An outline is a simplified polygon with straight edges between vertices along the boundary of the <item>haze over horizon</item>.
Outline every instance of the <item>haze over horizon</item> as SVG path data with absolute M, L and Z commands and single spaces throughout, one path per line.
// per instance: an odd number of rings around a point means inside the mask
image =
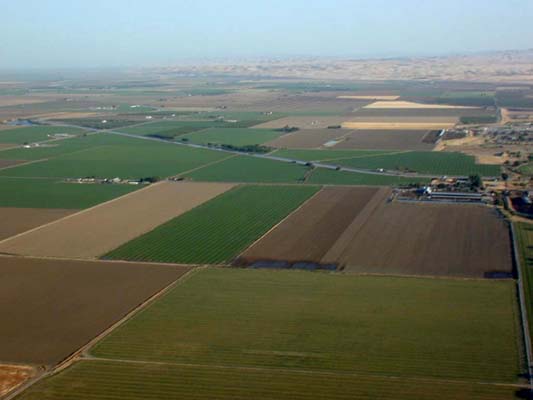
M 23 2 L 7 2 L 3 3 L 4 20 L 0 28 L 0 69 L 61 68 L 173 65 L 187 60 L 310 56 L 355 58 L 440 55 L 489 51 L 526 49 L 531 47 L 533 27 L 529 20 L 533 13 L 533 2 L 525 0 L 489 1 L 475 0 L 465 3 L 459 0 L 438 1 L 404 0 L 340 0 L 333 3 L 323 0 L 275 0 L 258 4 L 241 0 L 229 2 L 217 1 L 185 1 L 157 0 L 150 2 L 118 0 L 113 2 L 97 0 L 91 2 L 56 0 L 46 2 L 31 0 Z

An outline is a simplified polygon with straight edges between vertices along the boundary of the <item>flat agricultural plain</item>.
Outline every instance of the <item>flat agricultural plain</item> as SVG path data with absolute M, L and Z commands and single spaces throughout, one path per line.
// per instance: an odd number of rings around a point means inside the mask
M 68 209 L 43 209 L 0 207 L 0 240 L 2 240 L 56 220 L 76 212 L 76 210 Z
M 35 371 L 33 367 L 20 365 L 10 365 L 0 364 L 0 397 L 8 393 L 16 388 L 35 375 Z
M 369 210 L 364 210 L 360 213 L 366 218 L 362 220 L 355 219 L 323 259 L 322 263 L 336 263 L 349 272 L 418 275 L 473 277 L 485 277 L 495 273 L 512 273 L 513 267 L 509 229 L 505 221 L 493 210 L 484 206 L 472 205 L 418 204 L 393 202 L 388 204 L 382 200 L 374 199 L 375 203 L 369 202 Z
M 424 140 L 428 135 L 429 131 L 423 130 L 353 130 L 343 137 L 343 140 L 334 146 L 334 149 L 372 149 L 395 150 L 432 150 L 435 144 Z
M 190 269 L 184 267 L 120 263 L 0 257 L 0 291 L 2 298 L 0 305 L 0 356 L 1 362 L 49 365 L 56 364 L 77 350 L 153 295 L 173 282 Z
M 211 264 L 228 263 L 248 246 L 267 232 L 270 228 L 288 215 L 307 199 L 318 191 L 319 187 L 307 186 L 241 186 L 233 189 L 160 226 L 152 231 L 127 243 L 105 255 L 105 258 L 141 261 L 148 261 L 193 264 Z
M 389 120 L 383 120 L 383 118 L 379 118 L 379 120 L 372 121 L 364 120 L 352 120 L 343 122 L 342 127 L 346 129 L 359 129 L 368 130 L 372 129 L 381 130 L 392 130 L 396 129 L 403 130 L 414 130 L 418 129 L 427 130 L 452 128 L 457 123 L 457 119 L 451 120 L 441 121 L 427 120 L 429 121 L 409 120 L 407 117 L 402 120 L 396 118 Z
M 257 261 L 316 262 L 320 261 L 352 221 L 367 204 L 370 199 L 374 196 L 378 189 L 371 188 L 328 187 L 323 189 L 316 195 L 274 229 L 245 251 L 239 258 L 238 262 L 246 264 L 252 264 Z
M 109 334 L 89 351 L 92 357 L 116 360 L 204 366 L 206 371 L 239 370 L 247 381 L 247 370 L 305 372 L 324 380 L 322 373 L 330 373 L 331 379 L 346 375 L 395 377 L 406 382 L 412 378 L 411 387 L 415 391 L 421 380 L 504 383 L 520 383 L 523 369 L 514 281 L 424 279 L 358 276 L 294 271 L 273 271 L 246 269 L 209 268 L 196 271 L 166 294 Z M 332 391 L 351 399 L 341 385 Z M 170 383 L 181 387 L 186 381 L 177 380 Z M 274 392 L 265 398 L 276 398 Z M 110 379 L 103 373 L 101 379 Z
M 279 148 L 321 148 L 329 142 L 336 141 L 341 141 L 344 136 L 348 135 L 351 131 L 347 130 L 333 129 L 305 129 L 286 134 L 266 143 L 269 146 Z
M 154 184 L 123 197 L 76 214 L 6 241 L 0 242 L 0 252 L 12 254 L 36 256 L 50 256 L 74 258 L 96 258 L 145 233 L 210 199 L 219 195 L 233 187 L 231 184 L 209 183 L 172 182 L 168 181 Z

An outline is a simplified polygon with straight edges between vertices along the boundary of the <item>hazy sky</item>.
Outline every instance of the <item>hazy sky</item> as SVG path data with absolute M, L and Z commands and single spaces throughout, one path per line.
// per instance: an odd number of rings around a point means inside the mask
M 466 52 L 533 47 L 533 0 L 235 0 L 194 0 L 0 0 L 2 19 L 0 26 L 0 68 L 133 66 L 174 64 L 186 59 L 199 59 L 274 56 L 335 56 L 350 57 L 446 54 L 452 52 Z

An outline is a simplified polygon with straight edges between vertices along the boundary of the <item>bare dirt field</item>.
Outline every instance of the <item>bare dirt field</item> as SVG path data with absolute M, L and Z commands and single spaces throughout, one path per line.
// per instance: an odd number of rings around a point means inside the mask
M 38 256 L 53 256 L 75 258 L 94 258 L 106 253 L 169 220 L 222 193 L 232 188 L 233 184 L 180 182 L 171 182 L 167 181 L 152 185 L 146 188 L 65 218 L 15 237 L 0 242 L 0 252 L 11 254 Z
M 463 109 L 474 108 L 472 107 L 459 106 L 436 104 L 426 104 L 407 101 L 377 101 L 364 107 L 366 109 L 430 109 Z M 385 100 L 390 100 L 388 99 L 382 99 Z M 377 100 L 382 100 L 381 98 Z
M 7 363 L 22 363 L 42 365 L 53 365 L 63 360 L 159 291 L 173 282 L 190 269 L 185 267 L 115 262 L 58 260 L 9 257 L 0 257 L 0 291 L 2 298 L 0 306 L 0 359 Z
M 512 269 L 511 247 L 509 231 L 506 223 L 494 210 L 484 206 L 472 205 L 418 204 L 381 201 L 379 206 L 372 209 L 364 220 L 355 220 L 323 259 L 323 263 L 336 262 L 348 272 L 367 273 L 471 277 L 485 277 L 494 272 L 510 273 Z
M 343 140 L 333 147 L 336 149 L 374 149 L 397 150 L 433 150 L 434 144 L 424 142 L 424 138 L 428 135 L 428 131 L 424 130 L 355 130 L 346 135 Z
M 328 187 L 323 189 L 301 208 L 291 215 L 273 230 L 245 251 L 239 258 L 239 262 L 250 264 L 256 261 L 318 262 L 319 262 L 333 244 L 357 215 L 362 210 L 378 189 L 372 188 Z
M 290 117 L 282 118 L 277 120 L 271 121 L 254 126 L 254 128 L 267 129 L 280 129 L 286 126 L 295 127 L 302 129 L 325 129 L 329 126 L 337 126 L 342 124 L 348 117 L 336 116 L 292 116 Z
M 422 121 L 409 121 L 405 118 L 402 120 L 398 118 L 395 118 L 391 120 L 384 121 L 382 117 L 379 121 L 374 121 L 354 120 L 343 122 L 342 127 L 346 129 L 375 130 L 424 130 L 443 129 L 452 128 L 456 123 L 456 121 L 452 122 L 448 121 L 420 122 Z
M 0 107 L 20 105 L 27 105 L 32 104 L 43 103 L 49 101 L 49 100 L 45 98 L 41 98 L 25 96 L 0 96 Z
M 319 148 L 329 142 L 336 140 L 341 140 L 346 135 L 350 134 L 351 131 L 338 129 L 305 129 L 283 135 L 267 143 L 268 146 L 279 148 Z
M 24 160 L 4 160 L 0 159 L 0 169 L 8 167 L 10 167 L 20 164 L 27 162 Z
M 35 371 L 33 367 L 18 365 L 8 365 L 0 364 L 0 397 L 8 393 L 16 388 L 35 375 Z
M 0 240 L 4 239 L 37 227 L 42 225 L 64 217 L 77 211 L 72 209 L 43 209 L 21 208 L 14 208 L 9 207 L 5 208 L 0 208 Z

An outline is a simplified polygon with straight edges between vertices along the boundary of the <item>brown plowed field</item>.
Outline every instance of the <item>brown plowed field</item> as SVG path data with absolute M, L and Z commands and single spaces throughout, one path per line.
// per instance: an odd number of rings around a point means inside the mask
M 0 257 L 0 360 L 9 363 L 22 363 L 46 365 L 56 364 L 80 348 L 113 324 L 118 321 L 139 305 L 184 274 L 190 268 L 159 265 L 92 261 L 50 260 L 28 258 Z
M 280 129 L 286 126 L 295 127 L 302 129 L 325 129 L 329 126 L 341 125 L 349 117 L 335 116 L 292 116 L 271 121 L 254 126 L 254 128 L 269 129 Z
M 16 388 L 35 375 L 35 370 L 31 367 L 27 366 L 13 365 L 4 365 L 0 364 L 0 397 L 8 393 Z
M 512 272 L 511 246 L 508 227 L 504 220 L 497 215 L 495 211 L 485 206 L 470 205 L 418 204 L 382 202 L 364 221 L 359 221 L 353 226 L 347 229 L 338 242 L 338 246 L 327 254 L 321 262 L 335 261 L 349 272 L 420 275 L 472 277 L 483 277 L 492 272 Z
M 0 252 L 11 254 L 38 256 L 52 256 L 74 258 L 94 258 L 106 253 L 171 219 L 228 190 L 235 185 L 230 184 L 178 182 L 162 182 L 112 201 L 78 213 L 24 234 L 0 242 Z
M 325 254 L 378 190 L 373 188 L 329 187 L 323 189 L 308 202 L 289 217 L 268 234 L 252 246 L 242 254 L 239 261 L 245 264 L 250 264 L 256 261 L 265 261 L 270 260 L 294 262 L 304 261 L 311 262 L 319 262 Z
M 294 148 L 298 149 L 311 148 L 319 148 L 328 142 L 344 136 L 351 132 L 347 130 L 335 129 L 310 129 L 308 130 L 301 130 L 281 136 L 267 143 L 268 146 L 279 148 Z
M 347 135 L 344 140 L 333 147 L 336 149 L 374 149 L 397 150 L 432 150 L 435 144 L 424 143 L 423 140 L 429 131 L 421 130 L 356 130 Z
M 20 164 L 26 162 L 25 160 L 4 160 L 0 159 L 0 169 Z M 5 147 L 8 148 L 12 146 L 10 146 Z M 0 143 L 0 147 L 1 149 L 1 145 Z
M 64 217 L 77 211 L 78 210 L 67 209 L 43 209 L 21 208 L 11 208 L 0 208 L 0 240 L 7 238 L 45 224 Z

